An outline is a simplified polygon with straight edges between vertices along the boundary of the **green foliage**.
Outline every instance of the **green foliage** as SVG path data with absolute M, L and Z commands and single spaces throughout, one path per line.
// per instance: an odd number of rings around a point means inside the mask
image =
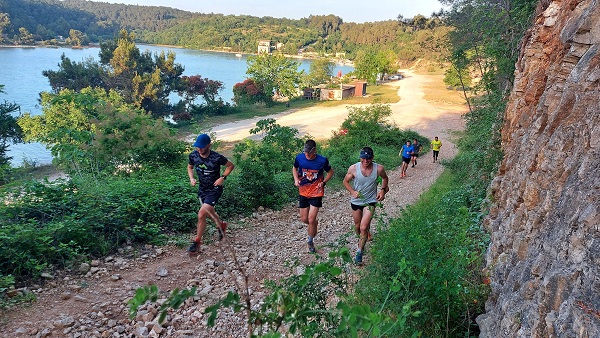
M 171 52 L 157 54 L 153 54 L 149 51 L 141 52 L 135 43 L 133 34 L 121 29 L 118 37 L 100 44 L 100 61 L 97 62 L 90 58 L 82 62 L 73 62 L 62 54 L 58 71 L 48 70 L 42 72 L 49 80 L 55 94 L 66 88 L 77 92 L 89 87 L 96 88 L 102 88 L 106 91 L 114 91 L 120 94 L 124 102 L 134 105 L 138 108 L 142 108 L 156 117 L 169 116 L 180 104 L 182 109 L 203 109 L 212 114 L 225 112 L 227 105 L 217 96 L 223 86 L 221 82 L 203 78 L 199 75 L 183 76 L 184 67 L 175 62 L 175 53 Z M 170 103 L 169 97 L 174 91 L 184 98 L 174 105 Z M 195 106 L 194 101 L 201 96 L 205 102 L 205 106 Z
M 471 78 L 468 69 L 461 69 L 459 73 L 455 67 L 451 67 L 445 71 L 443 81 L 447 86 L 461 88 L 465 87 L 469 87 L 471 83 Z
M 485 191 L 475 191 L 463 186 L 462 174 L 456 177 L 446 174 L 421 199 L 417 204 L 406 209 L 400 218 L 390 223 L 389 230 L 381 234 L 381 239 L 372 245 L 372 263 L 367 267 L 368 271 L 357 285 L 355 294 L 359 302 L 375 306 L 386 304 L 391 313 L 401 311 L 407 301 L 417 301 L 413 308 L 421 312 L 422 316 L 410 318 L 406 324 L 408 331 L 419 330 L 426 336 L 464 337 L 474 324 L 470 314 L 482 312 L 481 305 L 486 296 L 486 287 L 480 283 L 480 273 L 483 262 L 482 256 L 487 246 L 489 239 L 481 227 L 482 214 L 476 201 L 481 198 Z M 398 282 L 399 291 L 386 301 L 389 286 L 384 281 L 395 277 Z M 406 336 L 407 332 L 398 329 L 394 330 L 392 336 Z
M 333 75 L 334 64 L 328 59 L 324 58 L 320 58 L 312 61 L 310 65 L 309 72 L 305 77 L 304 84 L 308 87 L 316 86 L 316 85 L 328 83 L 330 82 Z
M 130 318 L 134 318 L 139 307 L 147 302 L 156 302 L 160 296 L 159 291 L 156 285 L 150 285 L 142 288 L 138 288 L 134 297 L 128 301 L 129 307 L 130 305 L 129 312 Z M 160 323 L 164 322 L 168 309 L 171 308 L 176 309 L 180 307 L 186 299 L 194 296 L 196 292 L 196 288 L 194 287 L 190 289 L 181 290 L 178 288 L 174 289 L 169 296 L 167 302 L 164 302 L 159 309 L 160 315 L 158 319 Z
M 480 88 L 488 94 L 497 91 L 504 93 L 511 89 L 514 73 L 514 68 L 519 52 L 519 43 L 526 29 L 530 26 L 533 13 L 538 1 L 530 0 L 512 0 L 503 2 L 471 0 L 466 1 L 450 0 L 445 0 L 441 1 L 451 7 L 448 13 L 448 22 L 456 28 L 450 33 L 451 53 L 451 61 L 457 69 L 469 68 L 478 71 L 481 77 Z M 456 55 L 465 55 L 466 60 Z
M 31 302 L 35 300 L 35 296 L 33 293 L 25 291 L 19 291 L 15 290 L 15 278 L 11 275 L 5 276 L 0 273 L 0 310 L 3 310 L 12 306 L 23 303 L 27 302 Z
M 385 73 L 389 73 L 394 72 L 393 65 L 396 59 L 396 54 L 389 50 L 387 51 L 375 47 L 363 49 L 358 51 L 355 61 L 355 67 L 354 74 L 360 79 L 366 80 L 370 84 L 376 84 L 379 79 L 378 76 L 381 76 Z
M 194 193 L 190 193 L 190 187 L 184 171 L 179 168 L 138 173 L 128 177 L 93 178 L 88 176 L 51 184 L 31 181 L 20 187 L 5 190 L 2 194 L 3 203 L 0 208 L 0 274 L 12 275 L 19 280 L 35 278 L 43 271 L 66 266 L 85 257 L 98 257 L 108 253 L 125 243 L 166 243 L 166 233 L 186 231 L 192 227 L 195 222 L 198 205 Z
M 331 164 L 335 169 L 335 176 L 341 180 L 345 175 L 348 167 L 359 160 L 358 154 L 360 149 L 366 146 L 373 148 L 375 156 L 375 161 L 389 168 L 393 168 L 399 164 L 401 159 L 398 155 L 398 151 L 406 141 L 417 138 L 421 144 L 429 145 L 429 140 L 415 132 L 408 130 L 402 130 L 392 126 L 386 120 L 391 114 L 390 105 L 374 104 L 367 107 L 349 107 L 350 112 L 347 119 L 343 122 L 339 131 L 334 133 L 322 153 L 327 156 Z
M 42 71 L 42 75 L 47 77 L 53 90 L 59 92 L 65 89 L 70 89 L 74 91 L 80 91 L 85 88 L 90 87 L 101 87 L 103 84 L 103 71 L 98 63 L 91 57 L 86 59 L 81 62 L 73 62 L 63 53 L 61 56 L 61 62 L 58 64 L 59 70 L 46 70 Z
M 144 167 L 149 167 L 172 163 L 179 159 L 183 150 L 183 144 L 175 139 L 174 135 L 163 120 L 155 120 L 143 111 L 123 102 L 122 98 L 114 92 L 106 93 L 101 89 L 87 88 L 78 93 L 67 89 L 58 94 L 42 93 L 42 103 L 43 115 L 33 116 L 26 114 L 18 120 L 19 126 L 23 129 L 26 141 L 36 141 L 47 145 L 58 164 L 73 173 L 99 173 L 103 171 L 113 172 L 117 170 L 131 171 Z
M 3 178 L 8 173 L 10 157 L 7 155 L 8 147 L 10 143 L 20 142 L 22 139 L 22 131 L 20 127 L 17 123 L 16 117 L 12 115 L 21 108 L 16 104 L 5 101 L 0 104 L 0 184 L 7 181 Z M 0 93 L 3 93 L 4 85 L 0 85 Z
M 288 58 L 280 54 L 272 55 L 262 54 L 249 56 L 247 60 L 248 68 L 246 72 L 263 90 L 267 95 L 274 94 L 279 96 L 290 97 L 296 96 L 298 86 L 301 82 L 303 71 L 298 71 L 299 62 Z
M 262 142 L 251 140 L 246 140 L 242 143 L 238 143 L 234 148 L 234 160 L 236 164 L 236 172 L 239 168 L 239 178 L 245 185 L 243 196 L 251 208 L 261 206 L 273 208 L 278 208 L 290 201 L 291 196 L 295 196 L 295 188 L 290 180 L 292 159 L 301 147 L 303 142 L 298 136 L 298 131 L 293 128 L 277 125 L 274 119 L 267 119 L 258 121 L 257 127 L 251 130 L 251 134 L 262 134 Z
M 272 95 L 268 95 L 264 90 L 260 84 L 256 82 L 252 79 L 247 79 L 240 83 L 236 83 L 233 88 L 233 93 L 234 95 L 233 100 L 237 106 L 253 105 L 251 104 L 263 103 L 268 106 L 272 104 Z

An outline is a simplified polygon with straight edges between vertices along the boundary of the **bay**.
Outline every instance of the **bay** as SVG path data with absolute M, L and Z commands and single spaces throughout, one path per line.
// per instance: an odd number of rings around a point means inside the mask
M 63 52 L 72 62 L 80 62 L 90 58 L 98 60 L 99 47 L 92 47 L 79 49 L 39 47 L 34 48 L 24 47 L 16 48 L 0 48 L 0 84 L 4 84 L 4 93 L 0 94 L 0 103 L 5 101 L 18 104 L 22 113 L 28 112 L 35 116 L 43 113 L 39 104 L 39 93 L 51 90 L 48 79 L 41 74 L 45 70 L 58 70 L 61 56 Z M 234 85 L 246 79 L 247 55 L 237 56 L 231 53 L 203 51 L 167 46 L 142 45 L 137 44 L 138 48 L 142 51 L 148 50 L 154 53 L 173 51 L 176 55 L 175 61 L 185 68 L 184 75 L 199 75 L 208 79 L 221 81 L 224 87 L 219 96 L 226 102 L 232 102 Z M 37 165 L 51 164 L 52 156 L 43 144 L 36 143 L 9 145 L 8 155 L 13 157 L 11 164 L 16 167 L 26 163 Z M 340 71 L 345 74 L 353 70 L 352 67 L 335 65 L 334 75 Z M 308 72 L 311 60 L 300 59 L 300 69 Z

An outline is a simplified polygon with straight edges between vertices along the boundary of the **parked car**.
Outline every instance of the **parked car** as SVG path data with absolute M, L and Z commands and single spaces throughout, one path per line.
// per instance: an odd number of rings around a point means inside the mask
M 402 79 L 402 75 L 398 74 L 396 74 L 389 76 L 389 78 L 387 79 L 392 80 L 398 80 Z

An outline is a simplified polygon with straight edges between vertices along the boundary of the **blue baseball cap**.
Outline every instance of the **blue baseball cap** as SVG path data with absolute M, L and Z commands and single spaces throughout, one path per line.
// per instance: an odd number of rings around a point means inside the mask
M 360 158 L 365 159 L 371 159 L 375 156 L 373 156 L 373 151 L 369 148 L 365 148 L 360 151 Z
M 197 138 L 193 146 L 197 148 L 204 148 L 210 144 L 211 142 L 211 141 L 210 137 L 206 134 L 200 134 Z

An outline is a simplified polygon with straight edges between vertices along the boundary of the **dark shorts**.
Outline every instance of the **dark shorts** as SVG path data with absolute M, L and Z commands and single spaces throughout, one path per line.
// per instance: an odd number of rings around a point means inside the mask
M 358 205 L 351 203 L 351 206 L 352 210 L 356 211 L 357 210 L 362 210 L 367 206 L 376 206 L 377 201 L 372 203 L 367 204 L 369 205 Z
M 403 162 L 408 164 L 409 162 L 410 164 L 411 159 L 410 157 L 406 158 L 408 157 L 402 157 Z
M 412 153 L 412 157 L 418 158 L 419 154 L 415 154 L 417 153 L 413 154 Z
M 303 196 L 299 196 L 299 201 L 298 208 L 307 208 L 311 205 L 317 207 L 322 207 L 322 201 L 323 197 L 319 197 L 309 198 Z
M 222 195 L 223 191 L 223 187 L 211 187 L 211 188 L 199 190 L 198 196 L 199 200 L 202 204 L 208 204 L 214 206 L 215 206 L 218 201 Z
M 433 156 L 437 157 L 439 153 L 439 151 L 433 150 Z

